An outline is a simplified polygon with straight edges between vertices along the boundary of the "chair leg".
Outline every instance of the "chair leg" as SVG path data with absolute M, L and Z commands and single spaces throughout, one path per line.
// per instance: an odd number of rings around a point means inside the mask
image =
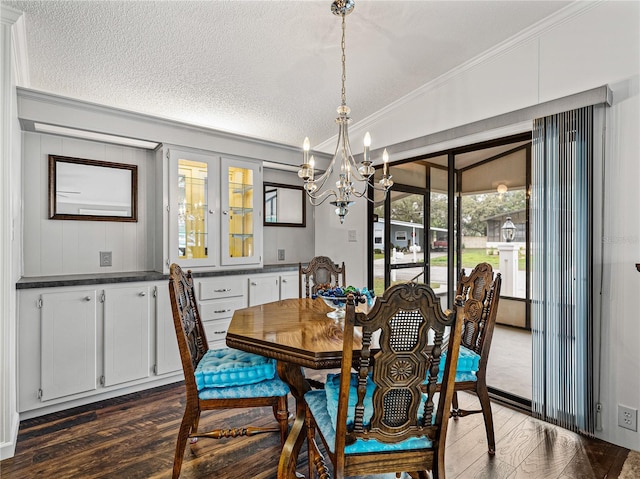
M 281 446 L 284 446 L 288 433 L 289 427 L 288 395 L 278 397 L 278 404 L 273 406 L 273 410 L 274 416 L 278 422 L 280 427 L 280 434 Z
M 455 421 L 458 419 L 459 407 L 457 392 L 455 389 L 452 398 L 452 415 Z
M 198 408 L 193 418 L 192 426 L 191 428 L 190 435 L 197 434 L 199 425 L 199 421 L 201 412 L 199 408 Z M 190 438 L 190 444 L 194 444 L 198 442 L 198 438 L 196 437 L 192 437 L 194 438 Z
M 315 476 L 315 451 L 313 445 L 315 438 L 315 430 L 313 426 L 313 422 L 309 412 L 307 409 L 305 423 L 306 423 L 307 435 L 308 464 L 308 475 L 309 479 L 313 479 Z
M 195 419 L 192 409 L 187 405 L 181 424 L 177 439 L 173 466 L 172 479 L 176 479 L 179 477 L 184 456 L 185 447 L 192 427 L 194 423 L 194 418 L 197 425 L 197 419 Z
M 491 405 L 486 384 L 484 381 L 479 381 L 477 385 L 476 392 L 480 402 L 485 424 L 486 434 L 488 445 L 488 452 L 491 456 L 495 454 L 495 439 Z

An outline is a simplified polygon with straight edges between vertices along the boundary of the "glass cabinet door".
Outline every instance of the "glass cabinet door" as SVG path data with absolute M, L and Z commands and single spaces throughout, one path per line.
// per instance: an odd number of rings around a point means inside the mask
M 221 241 L 221 263 L 225 265 L 238 264 L 253 264 L 262 262 L 262 239 L 261 235 L 262 217 L 262 202 L 260 197 L 262 190 L 262 177 L 261 166 L 255 162 L 222 158 L 221 185 L 222 228 Z
M 215 246 L 216 216 L 214 207 L 217 178 L 217 157 L 173 149 L 170 152 L 170 202 L 169 206 L 170 220 L 170 261 L 179 263 L 183 266 L 195 267 L 200 266 L 212 266 L 216 264 Z
M 208 205 L 207 199 L 208 183 L 208 167 L 207 163 L 183 159 L 179 159 L 178 170 L 178 254 L 179 260 L 190 259 L 202 259 L 208 257 L 208 237 L 206 217 Z

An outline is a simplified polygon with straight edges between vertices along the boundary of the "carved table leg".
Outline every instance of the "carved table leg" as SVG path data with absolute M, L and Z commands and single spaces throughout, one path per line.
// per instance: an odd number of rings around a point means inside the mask
M 296 465 L 299 452 L 306 436 L 305 432 L 306 428 L 305 423 L 305 409 L 303 397 L 305 393 L 311 389 L 304 377 L 300 366 L 282 361 L 277 361 L 277 370 L 280 378 L 290 386 L 292 396 L 296 399 L 296 415 L 295 420 L 290 430 L 286 441 L 283 447 L 279 462 L 278 471 L 278 479 L 290 479 L 304 476 L 296 473 Z

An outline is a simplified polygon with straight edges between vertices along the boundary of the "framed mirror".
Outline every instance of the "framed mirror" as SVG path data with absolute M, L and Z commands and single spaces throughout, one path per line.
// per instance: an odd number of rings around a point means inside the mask
M 306 208 L 303 187 L 283 184 L 264 182 L 264 226 L 306 227 Z
M 49 219 L 137 222 L 137 165 L 115 163 L 53 155 L 49 155 Z

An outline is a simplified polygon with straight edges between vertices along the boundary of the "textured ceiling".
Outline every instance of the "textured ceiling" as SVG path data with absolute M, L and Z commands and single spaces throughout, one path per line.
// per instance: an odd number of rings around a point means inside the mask
M 74 98 L 298 146 L 306 135 L 315 146 L 336 134 L 335 110 L 340 102 L 340 18 L 331 14 L 329 1 L 1 1 L 25 13 L 29 81 L 23 86 Z M 450 70 L 515 35 L 570 3 L 566 1 L 395 1 L 357 0 L 354 12 L 347 17 L 347 98 L 354 124 Z

